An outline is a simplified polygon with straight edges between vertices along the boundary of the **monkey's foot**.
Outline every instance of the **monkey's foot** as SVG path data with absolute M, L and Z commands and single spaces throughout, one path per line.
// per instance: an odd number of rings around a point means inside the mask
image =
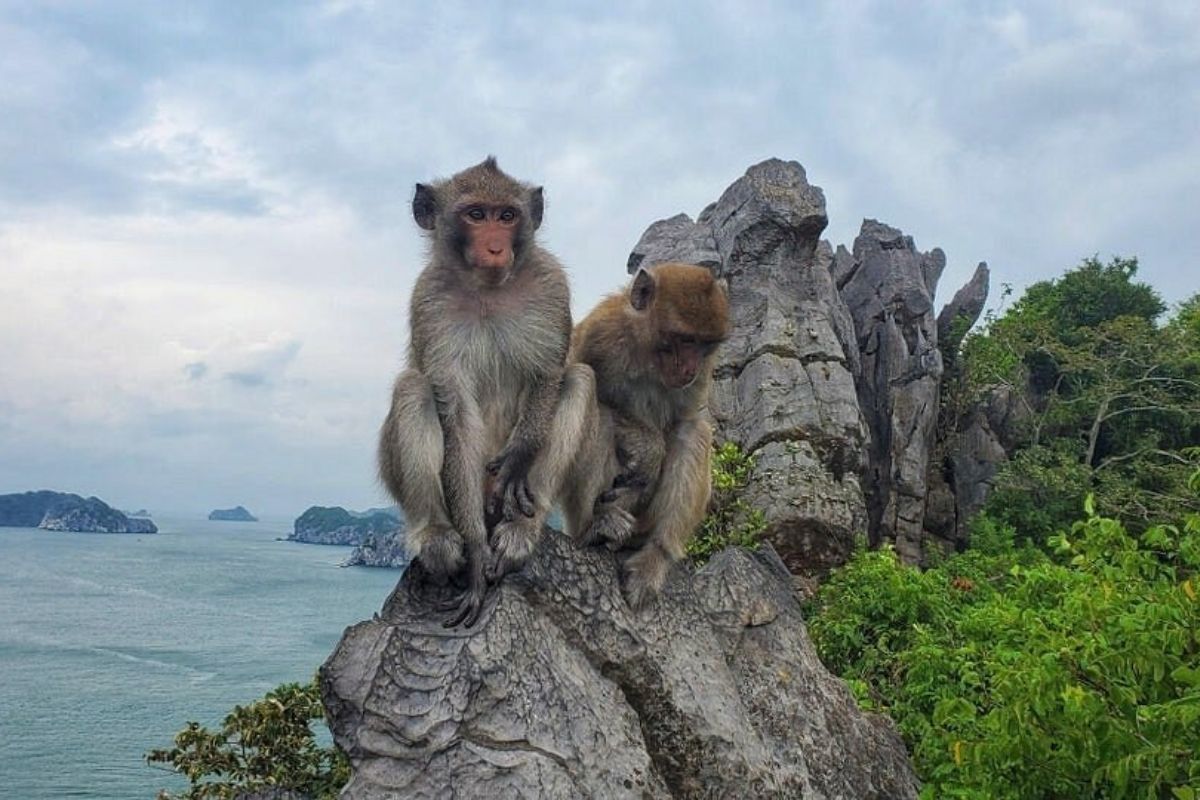
M 442 525 L 428 525 L 411 531 L 406 542 L 415 559 L 419 560 L 434 584 L 441 586 L 446 585 L 448 579 L 462 571 L 465 563 L 463 538 L 454 528 Z
M 609 550 L 616 551 L 622 548 L 631 537 L 635 529 L 636 519 L 631 513 L 616 505 L 601 504 L 597 506 L 591 524 L 584 538 L 585 545 L 606 544 Z
M 490 583 L 499 582 L 506 574 L 519 570 L 525 563 L 533 552 L 541 532 L 540 523 L 536 520 L 518 516 L 515 520 L 500 522 L 493 531 L 491 538 L 492 558 L 487 570 L 487 578 Z
M 623 592 L 631 609 L 638 611 L 645 607 L 659 595 L 673 563 L 672 558 L 659 547 L 652 543 L 648 543 L 625 562 L 623 568 Z
M 455 615 L 443 623 L 444 628 L 452 628 L 461 624 L 468 628 L 472 627 L 479 619 L 486 598 L 487 584 L 484 573 L 483 562 L 489 560 L 490 552 L 485 546 L 482 553 L 472 555 L 466 589 L 457 600 L 442 606 L 441 610 L 456 611 Z

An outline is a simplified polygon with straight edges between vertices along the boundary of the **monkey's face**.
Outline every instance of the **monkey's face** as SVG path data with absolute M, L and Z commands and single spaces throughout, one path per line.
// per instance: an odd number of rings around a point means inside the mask
M 463 261 L 486 282 L 497 285 L 506 279 L 516 260 L 521 215 L 519 209 L 512 206 L 471 203 L 458 210 L 456 222 L 463 247 Z
M 705 368 L 706 362 L 720 342 L 703 340 L 687 334 L 668 333 L 661 336 L 655 351 L 655 359 L 661 379 L 668 388 L 674 389 L 685 388 L 691 385 Z

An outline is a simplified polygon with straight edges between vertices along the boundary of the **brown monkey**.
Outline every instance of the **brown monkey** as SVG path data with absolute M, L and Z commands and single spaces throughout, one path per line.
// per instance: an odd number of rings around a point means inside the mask
M 379 460 L 381 478 L 407 515 L 407 549 L 439 583 L 467 568 L 467 588 L 447 626 L 475 623 L 480 613 L 487 586 L 523 564 L 538 540 L 544 518 L 581 436 L 589 408 L 594 408 L 592 372 L 584 366 L 564 370 L 571 328 L 568 283 L 560 264 L 533 240 L 543 216 L 543 191 L 512 179 L 491 158 L 444 181 L 416 186 L 412 214 L 431 241 L 430 257 L 411 294 L 409 363 L 395 383 L 390 411 L 381 429 Z
M 570 360 L 591 366 L 596 377 L 596 423 L 590 426 L 561 494 L 568 532 L 584 544 L 606 542 L 613 550 L 631 544 L 637 549 L 624 563 L 624 591 L 631 606 L 637 608 L 659 592 L 673 563 L 683 556 L 686 542 L 704 515 L 710 494 L 711 427 L 703 415 L 709 394 L 716 348 L 730 333 L 727 288 L 703 267 L 671 263 L 640 270 L 626 292 L 607 297 L 574 330 Z

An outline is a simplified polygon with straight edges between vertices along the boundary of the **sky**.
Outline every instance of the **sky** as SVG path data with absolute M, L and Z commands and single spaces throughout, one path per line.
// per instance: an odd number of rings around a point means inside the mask
M 772 156 L 800 162 L 827 197 L 829 241 L 850 246 L 864 217 L 879 219 L 948 254 L 938 302 L 946 302 L 982 259 L 991 265 L 993 289 L 1054 277 L 1089 256 L 1138 256 L 1141 276 L 1173 304 L 1200 290 L 1195 238 L 1200 222 L 1200 7 L 1197 3 L 819 2 L 472 3 L 330 2 L 0 2 L 0 493 L 49 488 L 101 497 L 116 507 L 192 513 L 241 504 L 257 513 L 295 516 L 312 504 L 365 508 L 387 501 L 374 473 L 376 436 L 407 341 L 406 303 L 425 251 L 409 208 L 413 183 L 451 174 L 493 153 L 513 176 L 546 186 L 547 212 L 540 238 L 568 267 L 577 317 L 623 282 L 627 254 L 650 222 L 684 212 L 694 216 L 752 165 Z

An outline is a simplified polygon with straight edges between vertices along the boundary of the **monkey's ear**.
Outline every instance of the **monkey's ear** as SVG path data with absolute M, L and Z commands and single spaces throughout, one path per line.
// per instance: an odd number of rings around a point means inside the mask
M 723 293 L 727 298 L 729 293 L 729 288 L 727 278 L 719 278 L 715 280 L 713 285 Z
M 412 204 L 413 215 L 416 222 L 423 230 L 434 230 L 437 211 L 435 194 L 432 188 L 425 184 L 417 183 Z
M 544 200 L 543 187 L 539 186 L 531 190 L 529 194 L 529 214 L 534 230 L 538 229 L 542 222 L 544 210 Z
M 630 293 L 630 302 L 634 309 L 642 311 L 649 307 L 654 297 L 655 291 L 655 282 L 653 276 L 645 269 L 639 269 L 631 286 Z

